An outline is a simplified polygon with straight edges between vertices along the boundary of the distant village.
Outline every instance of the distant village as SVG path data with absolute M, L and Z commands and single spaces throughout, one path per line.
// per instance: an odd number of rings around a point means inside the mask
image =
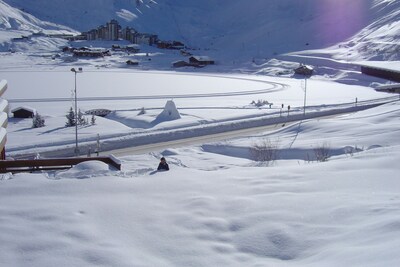
M 117 20 L 113 19 L 105 24 L 78 35 L 66 34 L 60 34 L 46 35 L 41 32 L 32 34 L 31 36 L 23 36 L 19 38 L 14 38 L 13 41 L 23 41 L 36 36 L 44 36 L 65 39 L 69 41 L 114 41 L 125 40 L 130 42 L 130 45 L 122 46 L 118 44 L 112 45 L 112 51 L 122 51 L 128 53 L 138 53 L 140 50 L 140 45 L 144 45 L 155 46 L 160 49 L 167 49 L 180 50 L 182 56 L 189 56 L 189 61 L 180 60 L 172 63 L 172 66 L 177 68 L 186 66 L 199 67 L 215 64 L 215 61 L 209 57 L 205 56 L 194 56 L 186 50 L 186 45 L 179 41 L 161 41 L 156 34 L 141 33 L 129 26 L 123 28 Z M 78 48 L 72 47 L 64 47 L 61 51 L 71 53 L 77 57 L 90 57 L 94 58 L 99 57 L 111 56 L 111 51 L 106 49 L 93 48 L 89 47 L 82 47 Z M 133 60 L 129 60 L 125 63 L 129 65 L 138 65 L 140 62 Z
M 119 24 L 117 20 L 114 19 L 104 25 L 102 25 L 97 28 L 81 34 L 83 40 L 106 40 L 110 41 L 125 40 L 129 41 L 134 44 L 141 44 L 152 45 L 156 44 L 159 40 L 158 41 L 158 36 L 154 34 L 140 33 L 134 29 L 130 27 L 123 28 Z

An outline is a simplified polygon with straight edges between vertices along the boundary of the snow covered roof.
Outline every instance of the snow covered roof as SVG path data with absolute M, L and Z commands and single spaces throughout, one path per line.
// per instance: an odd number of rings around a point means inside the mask
M 11 110 L 12 113 L 16 112 L 16 111 L 24 109 L 25 110 L 29 111 L 33 113 L 36 113 L 36 109 L 32 108 L 28 106 L 20 106 L 22 107 L 18 107 Z
M 395 89 L 400 88 L 400 83 L 396 83 L 394 84 L 390 84 L 379 86 L 375 89 L 379 90 L 390 89 Z
M 140 45 L 136 44 L 130 44 L 125 46 L 128 48 L 140 48 Z
M 192 58 L 196 59 L 198 61 L 213 61 L 213 59 L 208 56 L 192 56 Z
M 314 68 L 312 66 L 303 64 L 299 64 L 301 65 L 296 69 L 302 69 L 313 70 Z

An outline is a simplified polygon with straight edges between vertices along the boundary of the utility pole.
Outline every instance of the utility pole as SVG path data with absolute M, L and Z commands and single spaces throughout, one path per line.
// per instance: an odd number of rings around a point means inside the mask
M 74 72 L 75 76 L 75 84 L 74 91 L 75 109 L 75 155 L 78 156 L 79 156 L 78 135 L 78 113 L 77 94 L 77 73 L 81 73 L 83 72 L 82 68 L 80 68 L 77 70 L 74 68 L 72 68 L 71 71 Z
M 303 116 L 305 116 L 306 110 L 306 104 L 307 88 L 307 77 L 305 77 L 305 81 L 304 96 L 304 105 Z

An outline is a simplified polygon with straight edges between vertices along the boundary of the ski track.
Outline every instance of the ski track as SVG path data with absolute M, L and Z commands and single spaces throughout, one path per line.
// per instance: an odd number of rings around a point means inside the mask
M 145 100 L 180 99 L 202 98 L 225 97 L 236 96 L 251 95 L 266 94 L 284 90 L 288 85 L 281 83 L 267 81 L 263 81 L 256 79 L 233 77 L 214 75 L 194 75 L 190 74 L 191 76 L 208 77 L 237 80 L 256 82 L 270 85 L 272 87 L 258 90 L 234 91 L 230 92 L 201 94 L 180 94 L 158 95 L 136 96 L 127 96 L 105 97 L 78 97 L 78 101 L 103 101 L 126 100 Z M 12 99 L 7 100 L 11 103 L 36 102 L 67 102 L 71 101 L 71 97 L 67 98 L 46 98 Z M 182 75 L 187 76 L 187 74 L 174 74 L 173 75 Z M 164 73 L 164 75 L 171 75 L 171 74 Z

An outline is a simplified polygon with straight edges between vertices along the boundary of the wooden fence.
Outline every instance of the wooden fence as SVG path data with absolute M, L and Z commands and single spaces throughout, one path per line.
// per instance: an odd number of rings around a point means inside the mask
M 28 172 L 44 170 L 54 170 L 67 169 L 72 167 L 80 163 L 90 161 L 100 161 L 110 165 L 114 167 L 118 170 L 121 170 L 121 163 L 118 159 L 113 156 L 107 157 L 100 157 L 78 158 L 68 158 L 46 159 L 22 160 L 0 160 L 0 173 L 13 172 Z

